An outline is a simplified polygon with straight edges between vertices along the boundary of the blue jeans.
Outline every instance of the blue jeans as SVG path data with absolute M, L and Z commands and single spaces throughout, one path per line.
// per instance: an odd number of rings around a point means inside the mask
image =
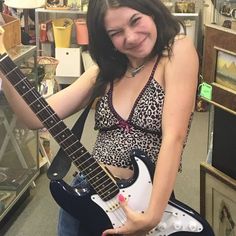
M 80 224 L 79 220 L 75 218 L 68 213 L 62 209 L 61 208 L 59 212 L 58 229 L 58 236 L 90 236 L 89 233 L 86 233 L 82 226 Z M 85 179 L 81 175 L 77 175 L 74 179 L 72 183 L 72 186 L 77 187 L 75 186 L 80 186 L 84 184 L 87 184 Z

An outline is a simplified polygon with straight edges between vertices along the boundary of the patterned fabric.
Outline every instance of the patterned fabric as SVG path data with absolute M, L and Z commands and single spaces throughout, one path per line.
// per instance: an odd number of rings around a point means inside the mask
M 108 93 L 99 99 L 96 106 L 95 121 L 95 129 L 99 130 L 98 136 L 92 153 L 93 157 L 98 161 L 105 164 L 124 168 L 131 167 L 130 156 L 131 149 L 140 149 L 146 153 L 153 163 L 155 163 L 160 149 L 162 139 L 161 138 L 161 133 L 162 111 L 165 93 L 163 89 L 157 81 L 153 78 L 158 62 L 157 60 L 149 79 L 136 100 L 135 103 L 127 120 L 122 119 L 115 110 L 112 104 L 113 84 Z

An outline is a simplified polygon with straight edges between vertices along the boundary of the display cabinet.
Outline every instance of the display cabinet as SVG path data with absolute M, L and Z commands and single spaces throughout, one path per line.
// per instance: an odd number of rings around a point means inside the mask
M 1 89 L 0 90 L 0 167 L 0 222 L 4 217 L 21 197 L 29 188 L 39 173 L 38 150 L 38 143 L 37 132 L 30 130 L 18 120 L 16 116 L 11 109 Z M 31 82 L 35 85 L 37 84 L 36 48 L 36 46 L 26 46 L 20 45 L 13 48 L 8 51 L 9 55 L 23 72 Z
M 196 13 L 173 13 L 174 16 L 182 22 L 184 23 L 186 30 L 186 34 L 192 39 L 194 43 L 196 48 L 200 47 L 201 43 L 201 38 L 202 34 L 201 25 L 202 20 L 201 19 L 201 13 L 200 11 Z
M 186 30 L 186 34 L 192 39 L 194 43 L 196 48 L 201 49 L 202 42 L 201 37 L 202 39 L 202 25 L 203 5 L 203 0 L 162 0 L 162 1 L 167 7 L 173 15 L 185 25 Z
M 236 0 L 212 0 L 214 4 L 215 9 L 214 14 L 214 22 L 218 25 L 235 30 L 236 30 Z
M 55 43 L 55 36 L 53 33 L 52 28 L 51 21 L 58 19 L 68 18 L 74 21 L 86 17 L 86 12 L 77 9 L 75 10 L 68 9 L 60 10 L 56 10 L 41 8 L 35 9 L 35 23 L 36 27 L 35 31 L 36 37 L 36 43 L 38 50 L 38 55 L 43 56 L 51 56 L 57 58 L 59 62 L 56 72 L 56 79 L 59 84 L 69 84 L 73 82 L 80 76 L 81 72 L 81 49 L 76 40 L 76 28 L 73 23 L 70 38 L 70 43 L 69 47 L 60 47 L 56 48 Z M 45 36 L 46 40 L 42 39 Z M 45 33 L 46 35 L 41 35 Z

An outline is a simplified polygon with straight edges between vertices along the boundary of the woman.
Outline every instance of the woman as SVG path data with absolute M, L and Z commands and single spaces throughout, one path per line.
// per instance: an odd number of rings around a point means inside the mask
M 117 196 L 127 217 L 125 224 L 119 228 L 104 230 L 103 235 L 119 234 L 124 235 L 144 235 L 160 222 L 162 215 L 175 184 L 176 176 L 181 165 L 181 156 L 185 143 L 191 118 L 194 108 L 198 74 L 198 58 L 192 41 L 187 37 L 180 34 L 181 26 L 172 16 L 160 0 L 93 0 L 89 2 L 87 20 L 88 24 L 90 53 L 97 65 L 92 67 L 87 71 L 73 84 L 49 98 L 48 102 L 60 117 L 64 118 L 85 107 L 93 97 L 100 96 L 96 106 L 95 125 L 99 132 L 92 154 L 94 158 L 109 169 L 113 175 L 121 179 L 126 179 L 133 175 L 129 154 L 132 149 L 140 149 L 144 151 L 152 162 L 156 164 L 152 192 L 148 206 L 145 212 L 141 214 L 130 208 L 121 194 Z M 89 235 L 84 227 L 62 210 L 59 226 L 59 235 Z M 32 113 L 22 101 L 14 109 L 28 126 L 35 129 L 42 126 L 38 119 Z M 20 99 L 5 80 L 2 85 L 10 103 L 14 104 L 15 99 Z

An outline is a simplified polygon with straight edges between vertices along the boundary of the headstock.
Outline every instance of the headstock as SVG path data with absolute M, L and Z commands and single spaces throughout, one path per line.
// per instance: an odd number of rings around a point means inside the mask
M 2 54 L 6 52 L 6 48 L 5 48 L 3 40 L 4 36 L 4 31 L 5 33 L 4 29 L 0 26 L 0 54 Z

